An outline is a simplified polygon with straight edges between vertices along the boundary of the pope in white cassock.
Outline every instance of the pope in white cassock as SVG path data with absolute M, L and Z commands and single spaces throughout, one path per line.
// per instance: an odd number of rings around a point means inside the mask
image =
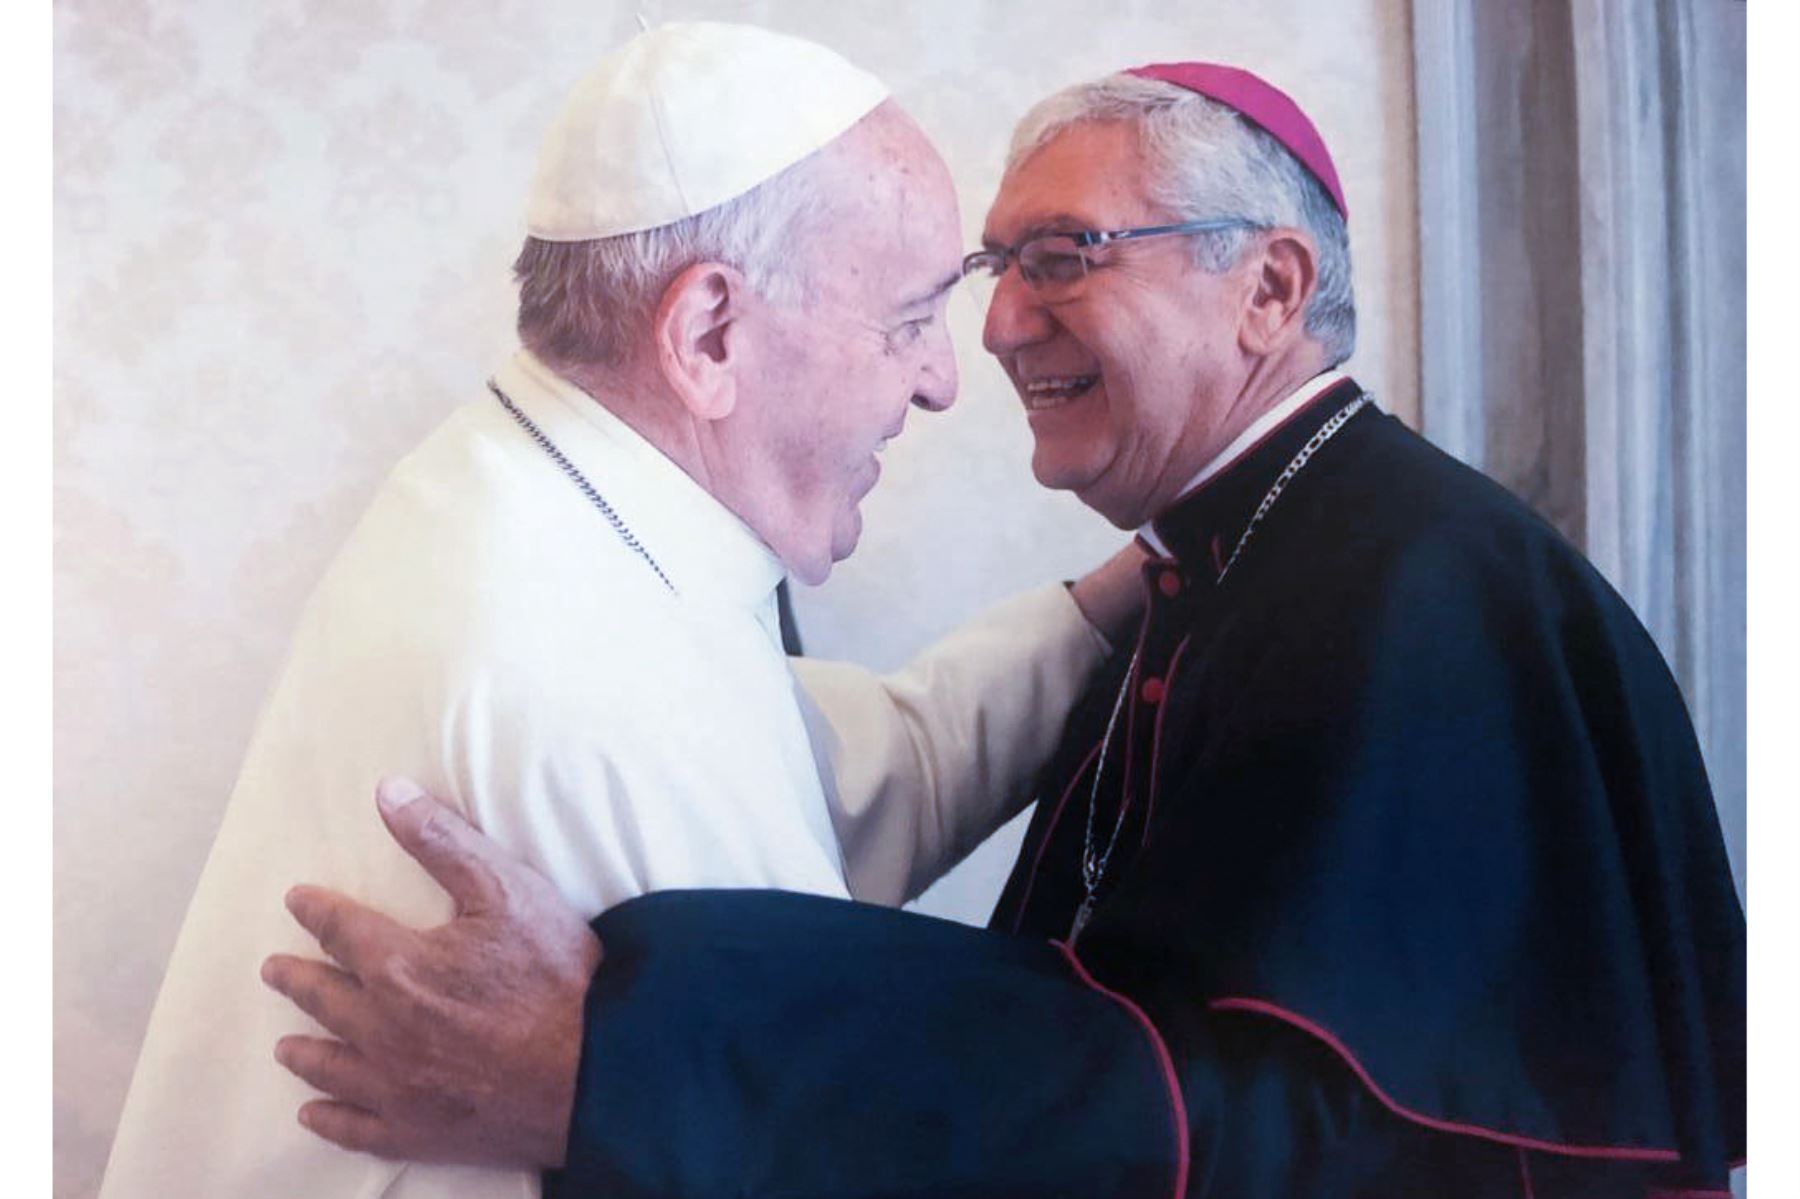
M 587 916 L 647 891 L 681 887 L 767 887 L 896 903 L 915 894 L 1011 814 L 1104 643 L 1067 589 L 1052 587 L 1014 599 L 885 680 L 846 665 L 786 660 L 778 636 L 775 590 L 785 571 L 815 582 L 854 547 L 880 444 L 900 431 L 908 407 L 946 408 L 957 386 L 943 309 L 960 261 L 955 200 L 944 164 L 876 80 L 818 46 L 744 27 L 675 23 L 639 36 L 580 82 L 544 142 L 519 263 L 521 350 L 390 475 L 307 605 L 289 657 L 260 721 L 165 977 L 102 1186 L 103 1197 L 533 1196 L 536 1175 L 386 1161 L 332 1147 L 294 1122 L 308 1089 L 270 1059 L 269 1046 L 308 1022 L 256 979 L 265 954 L 310 949 L 281 902 L 296 879 L 328 884 L 422 926 L 451 916 L 444 893 L 392 843 L 367 797 L 385 773 L 413 775 L 539 869 Z M 1077 586 L 1083 607 L 1104 624 L 1114 574 L 1128 595 L 1133 571 L 1109 565 Z

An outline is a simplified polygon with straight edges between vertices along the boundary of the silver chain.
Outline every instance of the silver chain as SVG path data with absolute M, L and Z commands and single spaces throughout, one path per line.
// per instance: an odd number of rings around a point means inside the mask
M 1348 420 L 1373 400 L 1372 394 L 1364 393 L 1333 415 L 1308 441 L 1296 454 L 1274 482 L 1251 517 L 1215 582 L 1221 583 L 1237 560 L 1261 521 L 1289 483 L 1325 443 L 1329 441 Z
M 678 594 L 669 579 L 650 553 L 638 540 L 629 527 L 582 473 L 535 423 L 518 408 L 493 380 L 489 380 L 488 387 L 495 397 L 531 438 L 553 461 L 605 518 L 627 547 L 644 561 L 672 594 Z
M 1100 882 L 1103 878 L 1123 825 L 1126 805 L 1121 801 L 1115 824 L 1102 851 L 1096 852 L 1094 829 L 1100 786 L 1111 741 L 1127 695 L 1139 663 L 1142 643 L 1134 651 L 1108 720 L 1097 761 L 1087 812 L 1081 863 L 1084 891 L 1084 898 L 1077 914 L 1070 940 L 1077 934 L 1091 912 Z
M 1118 815 L 1103 851 L 1097 848 L 1094 838 L 1094 827 L 1104 766 L 1120 714 L 1138 668 L 1142 647 L 1141 640 L 1132 657 L 1106 726 L 1090 792 L 1081 863 L 1084 895 L 1073 920 L 1069 939 L 1072 943 L 1081 933 L 1094 909 L 1100 887 L 1123 826 L 1126 806 L 1122 795 Z M 1302 468 L 1356 413 L 1372 402 L 1374 396 L 1365 392 L 1339 410 L 1303 445 L 1268 489 L 1239 538 L 1214 584 L 1221 584 L 1267 512 Z

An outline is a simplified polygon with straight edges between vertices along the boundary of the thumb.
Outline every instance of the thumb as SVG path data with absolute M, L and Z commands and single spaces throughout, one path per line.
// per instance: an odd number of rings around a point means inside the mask
M 506 892 L 498 876 L 508 871 L 527 870 L 463 818 L 458 812 L 426 792 L 418 783 L 406 778 L 395 776 L 382 779 L 376 789 L 376 803 L 394 840 L 455 899 L 459 912 L 480 912 L 501 906 Z

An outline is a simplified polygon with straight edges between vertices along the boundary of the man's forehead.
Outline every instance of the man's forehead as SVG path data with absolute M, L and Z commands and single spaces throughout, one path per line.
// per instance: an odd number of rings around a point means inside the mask
M 853 243 L 865 260 L 884 279 L 895 307 L 910 307 L 931 302 L 960 280 L 961 248 L 961 224 L 954 191 L 947 170 L 926 142 L 922 150 L 931 160 L 914 160 L 885 180 L 891 189 L 888 203 L 876 205 L 869 213 L 869 222 L 851 230 Z
M 829 267 L 841 286 L 861 293 L 863 305 L 894 311 L 924 306 L 938 299 L 961 279 L 961 239 L 953 192 L 946 185 L 943 196 L 931 196 L 931 180 L 901 179 L 901 187 L 867 186 L 865 198 L 876 202 L 854 205 L 829 217 Z
M 1011 244 L 1028 237 L 1063 230 L 1096 228 L 1138 214 L 1144 207 L 1140 154 L 1135 129 L 1115 122 L 1086 122 L 1061 131 L 1005 174 L 985 222 L 983 240 L 991 244 Z

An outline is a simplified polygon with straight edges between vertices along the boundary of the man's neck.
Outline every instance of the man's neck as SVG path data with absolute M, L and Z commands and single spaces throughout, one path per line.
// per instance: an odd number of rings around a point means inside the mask
M 1219 476 L 1229 471 L 1241 460 L 1247 457 L 1264 441 L 1348 377 L 1339 368 L 1327 367 L 1302 382 L 1279 401 L 1267 407 L 1204 465 L 1173 498 L 1139 526 L 1138 535 L 1155 552 L 1166 556 L 1170 553 L 1154 523 Z
M 1327 368 L 1323 355 L 1315 347 L 1307 346 L 1303 351 L 1278 360 L 1266 359 L 1253 365 L 1240 392 L 1240 399 L 1231 407 L 1232 417 L 1220 431 L 1207 457 L 1209 461 L 1224 449 L 1253 423 Z
M 1246 429 L 1325 369 L 1324 356 L 1317 346 L 1309 344 L 1279 357 L 1262 359 L 1252 365 L 1237 390 L 1237 395 L 1228 405 L 1204 442 L 1189 445 L 1186 455 L 1170 463 L 1171 468 L 1163 482 L 1163 490 L 1140 515 L 1128 523 L 1114 522 L 1127 529 L 1153 519 L 1193 486 L 1193 480 L 1207 469 Z
M 617 417 L 677 467 L 725 509 L 733 514 L 775 554 L 781 556 L 761 516 L 769 512 L 769 505 L 759 499 L 721 433 L 722 423 L 697 419 L 666 386 L 654 371 L 568 369 L 558 366 L 551 369 Z
M 675 398 L 665 393 L 659 381 L 639 378 L 628 368 L 618 370 L 547 363 L 551 370 L 613 414 L 709 492 L 713 491 L 704 457 L 695 434 L 694 423 Z

